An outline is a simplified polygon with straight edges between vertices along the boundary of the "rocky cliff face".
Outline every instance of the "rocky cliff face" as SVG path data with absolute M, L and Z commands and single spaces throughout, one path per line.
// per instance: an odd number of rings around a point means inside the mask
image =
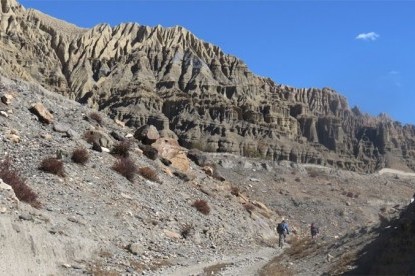
M 220 48 L 196 38 L 193 34 L 181 27 L 168 28 L 143 26 L 132 23 L 124 24 L 114 27 L 102 24 L 88 30 L 55 19 L 34 10 L 26 10 L 14 0 L 1 0 L 0 45 L 0 74 L 36 82 L 49 89 L 106 112 L 112 117 L 123 121 L 129 126 L 137 127 L 147 124 L 153 124 L 166 136 L 178 136 L 180 143 L 188 147 L 197 147 L 207 151 L 230 152 L 244 155 L 267 157 L 276 160 L 288 160 L 307 163 L 326 164 L 351 170 L 372 171 L 386 166 L 404 169 L 415 169 L 415 126 L 404 126 L 384 116 L 374 118 L 362 114 L 357 108 L 350 109 L 346 99 L 331 89 L 299 89 L 277 84 L 271 80 L 254 75 L 241 60 L 222 52 Z

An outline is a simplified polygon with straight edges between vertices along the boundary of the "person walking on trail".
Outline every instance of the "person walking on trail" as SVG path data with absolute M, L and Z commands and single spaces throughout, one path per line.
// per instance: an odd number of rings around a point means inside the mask
M 283 247 L 283 245 L 285 241 L 286 235 L 289 234 L 289 230 L 287 222 L 285 220 L 281 220 L 283 221 L 277 225 L 277 231 L 279 235 L 279 247 Z
M 317 235 L 319 233 L 319 229 L 316 225 L 315 223 L 311 223 L 310 230 L 312 239 L 314 239 Z

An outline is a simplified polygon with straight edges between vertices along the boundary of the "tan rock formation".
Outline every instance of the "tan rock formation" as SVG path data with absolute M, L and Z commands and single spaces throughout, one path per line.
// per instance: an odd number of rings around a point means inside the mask
M 171 28 L 141 26 L 133 23 L 123 24 L 113 27 L 103 24 L 90 29 L 83 29 L 32 10 L 26 10 L 15 1 L 1 0 L 0 57 L 0 74 L 36 82 L 49 89 L 106 112 L 114 119 L 125 122 L 127 126 L 138 128 L 147 125 L 154 125 L 164 137 L 177 138 L 181 145 L 209 151 L 219 151 L 280 160 L 328 165 L 351 170 L 372 171 L 386 166 L 385 154 L 389 153 L 399 159 L 403 165 L 415 170 L 415 126 L 404 126 L 384 116 L 374 118 L 363 114 L 355 108 L 350 109 L 345 98 L 329 88 L 298 89 L 275 83 L 271 79 L 255 76 L 240 59 L 226 54 L 218 47 L 201 40 L 185 29 L 178 26 Z

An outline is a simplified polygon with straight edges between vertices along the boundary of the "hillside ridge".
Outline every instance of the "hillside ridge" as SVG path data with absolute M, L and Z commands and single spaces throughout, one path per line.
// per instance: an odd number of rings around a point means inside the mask
M 372 172 L 385 167 L 410 171 L 415 169 L 415 126 L 403 125 L 383 115 L 372 117 L 355 108 L 350 108 L 345 97 L 330 88 L 293 88 L 253 74 L 244 62 L 233 56 L 225 54 L 219 47 L 201 40 L 187 30 L 179 26 L 169 28 L 144 26 L 134 23 L 126 23 L 113 27 L 103 23 L 90 29 L 82 29 L 32 10 L 26 10 L 15 1 L 2 0 L 0 38 L 0 73 L 6 76 L 38 83 L 46 88 L 106 113 L 132 127 L 140 127 L 147 124 L 154 124 L 159 131 L 178 137 L 180 144 L 188 148 L 198 148 L 205 151 L 234 153 L 247 156 L 331 166 L 354 171 Z

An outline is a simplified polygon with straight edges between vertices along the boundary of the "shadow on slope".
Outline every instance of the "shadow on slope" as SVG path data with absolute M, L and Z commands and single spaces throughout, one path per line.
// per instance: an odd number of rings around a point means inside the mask
M 343 274 L 346 275 L 415 275 L 415 204 L 411 203 L 401 214 L 400 217 L 391 221 L 387 227 L 382 226 L 377 229 L 379 236 L 372 242 L 366 245 L 358 254 L 359 257 L 355 264 L 355 268 Z

